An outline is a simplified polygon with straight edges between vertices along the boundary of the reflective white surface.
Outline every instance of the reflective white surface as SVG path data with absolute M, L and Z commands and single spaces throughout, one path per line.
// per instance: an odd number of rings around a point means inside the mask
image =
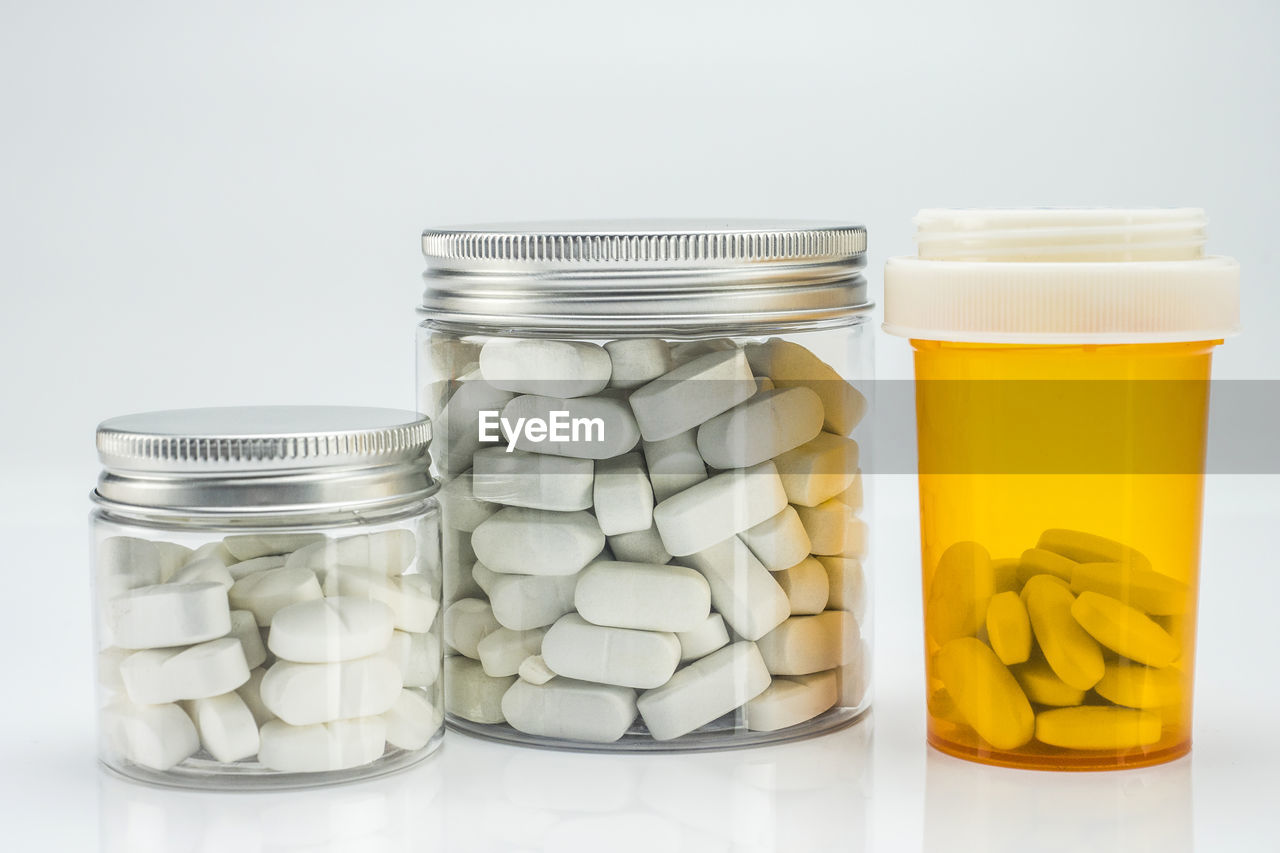
M 99 849 L 105 853 L 163 853 L 180 850 L 274 853 L 302 850 L 520 850 L 707 851 L 798 849 L 866 849 L 866 805 L 870 797 L 870 728 L 862 725 L 831 736 L 780 747 L 696 755 L 601 756 L 529 750 L 457 738 L 429 765 L 381 780 L 320 791 L 245 795 L 205 795 L 154 789 L 100 773 L 98 780 Z
M 839 733 L 786 745 L 707 754 L 595 755 L 511 747 L 450 734 L 439 754 L 403 774 L 352 786 L 269 794 L 206 794 L 149 788 L 108 776 L 94 762 L 85 513 L 64 499 L 84 486 L 60 481 L 33 483 L 31 501 L 4 500 L 2 536 L 8 582 L 0 645 L 7 676 L 5 701 L 0 703 L 0 811 L 6 850 L 255 853 L 259 851 L 680 851 L 1116 850 L 1170 853 L 1191 850 L 1275 849 L 1280 838 L 1280 734 L 1275 602 L 1280 601 L 1280 574 L 1268 554 L 1280 514 L 1278 478 L 1219 478 L 1209 482 L 1194 746 L 1190 758 L 1160 767 L 1112 773 L 1062 774 L 984 767 L 937 754 L 924 746 L 917 549 L 910 478 L 880 478 L 875 487 L 879 527 L 875 711 L 867 721 Z M 42 507 L 64 506 L 53 518 Z

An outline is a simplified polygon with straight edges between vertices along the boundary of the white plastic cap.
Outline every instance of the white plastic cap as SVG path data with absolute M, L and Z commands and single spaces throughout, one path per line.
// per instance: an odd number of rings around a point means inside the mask
M 916 216 L 918 256 L 889 259 L 885 273 L 885 331 L 914 339 L 996 343 L 1073 344 L 1151 343 L 1221 339 L 1239 331 L 1239 268 L 1234 259 L 1204 255 L 1206 217 L 1200 209 L 1106 210 L 923 210 Z

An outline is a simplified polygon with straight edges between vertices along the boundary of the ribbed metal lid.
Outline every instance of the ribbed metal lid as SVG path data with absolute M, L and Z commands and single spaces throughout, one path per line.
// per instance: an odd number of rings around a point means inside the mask
M 651 220 L 512 223 L 425 230 L 421 245 L 428 264 L 423 309 L 432 320 L 446 322 L 555 329 L 682 329 L 729 324 L 779 324 L 835 321 L 870 309 L 865 279 L 858 272 L 865 266 L 866 232 L 861 225 L 818 221 L 726 220 Z
M 187 512 L 239 510 L 246 513 L 269 512 L 307 507 L 383 503 L 429 492 L 433 484 L 427 471 L 431 424 L 426 417 L 413 412 L 392 409 L 352 407 L 266 406 L 155 411 L 112 418 L 100 424 L 95 438 L 104 470 L 94 497 L 102 502 Z

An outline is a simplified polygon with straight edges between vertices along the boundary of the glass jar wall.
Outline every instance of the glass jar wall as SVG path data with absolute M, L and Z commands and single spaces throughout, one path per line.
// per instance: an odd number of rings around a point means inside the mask
M 99 447 L 106 469 L 93 498 L 92 543 L 100 758 L 107 767 L 131 778 L 166 785 L 206 788 L 298 787 L 373 776 L 407 766 L 433 752 L 442 736 L 439 512 L 424 453 L 430 425 L 415 415 L 384 410 L 262 408 L 153 413 L 109 420 L 99 428 Z
M 536 275 L 511 257 L 486 270 L 491 277 L 513 277 L 526 316 L 509 318 L 473 268 L 474 293 L 461 298 L 439 268 L 485 256 L 473 247 L 461 252 L 456 232 L 427 232 L 428 296 L 418 338 L 419 406 L 439 423 L 433 457 L 442 485 L 447 718 L 455 728 L 496 739 L 573 748 L 630 750 L 718 748 L 804 736 L 846 725 L 867 709 L 871 628 L 867 573 L 869 533 L 859 458 L 866 429 L 871 360 L 860 246 L 792 254 L 772 267 L 741 246 L 701 273 L 689 260 L 639 248 L 669 231 L 582 228 L 528 233 L 521 257 L 538 255 L 528 244 L 561 245 L 561 257 Z M 658 314 L 654 301 L 673 311 L 665 276 L 704 277 L 701 296 L 679 300 L 681 313 Z M 615 270 L 592 267 L 593 240 L 636 251 Z M 796 269 L 821 265 L 829 304 L 814 308 L 811 280 Z M 751 300 L 713 332 L 707 314 L 734 308 L 734 290 Z M 806 303 L 824 316 L 777 316 Z M 531 310 L 547 304 L 565 306 L 556 318 Z M 774 304 L 760 300 L 762 267 Z M 480 245 L 491 232 L 463 235 Z

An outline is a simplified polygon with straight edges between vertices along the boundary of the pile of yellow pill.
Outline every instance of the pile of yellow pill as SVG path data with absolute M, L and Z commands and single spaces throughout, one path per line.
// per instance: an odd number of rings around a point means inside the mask
M 1161 739 L 1162 716 L 1181 701 L 1188 677 L 1179 667 L 1182 645 L 1170 630 L 1191 604 L 1189 586 L 1154 569 L 1149 559 L 1132 547 L 1086 532 L 1050 528 L 1019 558 L 995 559 L 977 542 L 956 542 L 944 551 L 928 583 L 925 625 L 932 652 L 931 674 L 937 683 L 928 700 L 932 717 L 969 729 L 995 750 L 1017 750 L 1029 745 L 1067 750 L 1127 750 L 1150 746 Z

